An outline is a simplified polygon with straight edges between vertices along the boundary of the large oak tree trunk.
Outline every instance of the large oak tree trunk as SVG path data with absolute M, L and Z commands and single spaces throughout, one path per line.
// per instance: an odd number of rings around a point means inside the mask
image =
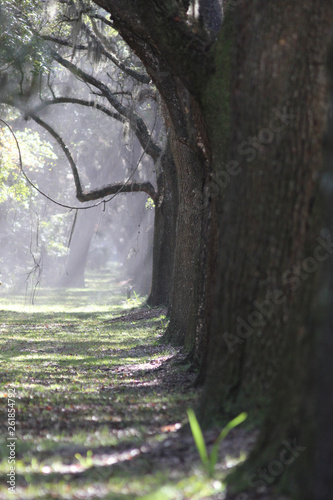
M 322 232 L 321 214 L 319 209 L 318 180 L 323 161 L 322 142 L 327 113 L 325 60 L 333 14 L 332 1 L 268 2 L 257 0 L 255 2 L 243 1 L 240 8 L 229 10 L 216 50 L 216 67 L 220 69 L 212 77 L 204 100 L 207 120 L 211 131 L 214 178 L 220 185 L 218 284 L 213 325 L 209 340 L 206 381 L 201 404 L 202 420 L 207 422 L 229 411 L 252 410 L 251 415 L 264 408 L 268 412 L 258 444 L 250 459 L 239 473 L 246 472 L 246 487 L 261 487 L 281 478 L 282 472 L 272 468 L 258 474 L 258 469 L 279 458 L 284 442 L 310 447 L 309 441 L 312 406 L 304 403 L 305 386 L 309 388 L 314 339 L 309 315 L 315 291 L 317 270 L 333 251 L 326 234 Z M 308 455 L 298 449 L 297 458 L 305 468 L 308 463 Z M 218 96 L 226 98 L 230 104 L 229 113 L 226 102 L 214 113 Z M 230 147 L 220 150 L 225 140 L 223 134 L 229 135 Z M 224 125 L 218 118 L 224 109 Z
M 267 390 L 279 369 L 279 359 L 289 343 L 301 342 L 305 335 L 304 328 L 313 289 L 313 278 L 318 267 L 314 254 L 320 235 L 317 213 L 317 177 L 322 165 L 322 141 L 326 112 L 324 63 L 329 31 L 330 4 L 325 2 L 325 9 L 316 2 L 300 2 L 290 6 L 287 0 L 272 4 L 259 0 L 255 2 L 243 2 L 242 8 L 232 12 L 227 24 L 234 23 L 233 62 L 231 105 L 229 114 L 231 142 L 226 157 L 220 157 L 223 130 L 211 134 L 213 141 L 215 179 L 222 182 L 228 175 L 228 184 L 223 191 L 220 221 L 220 237 L 218 271 L 218 295 L 215 306 L 216 312 L 211 338 L 209 359 L 211 367 L 207 380 L 206 403 L 211 400 L 215 409 L 223 407 L 226 397 L 243 395 L 247 400 L 267 395 Z M 226 65 L 226 40 L 221 32 L 221 50 L 217 52 L 216 66 Z M 207 121 L 214 119 L 209 104 L 217 101 L 217 95 L 207 96 Z M 219 395 L 216 399 L 216 382 L 220 387 Z M 209 388 L 213 380 L 214 399 Z
M 164 338 L 171 343 L 182 345 L 189 351 L 195 347 L 196 329 L 200 299 L 200 284 L 204 278 L 205 264 L 202 260 L 202 249 L 204 242 L 202 238 L 206 214 L 204 210 L 204 193 L 205 161 L 194 140 L 191 144 L 191 135 L 196 136 L 197 131 L 191 129 L 196 126 L 194 117 L 188 131 L 188 143 L 180 139 L 172 124 L 170 132 L 172 150 L 177 172 L 178 194 L 178 206 L 176 230 L 176 239 L 174 259 L 173 282 L 169 314 L 170 318 L 169 326 Z M 178 104 L 179 108 L 187 106 L 181 98 Z M 189 104 L 188 113 L 194 113 Z

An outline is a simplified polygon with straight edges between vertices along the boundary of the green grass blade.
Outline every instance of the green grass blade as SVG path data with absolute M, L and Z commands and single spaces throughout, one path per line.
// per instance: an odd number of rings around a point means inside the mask
M 193 410 L 191 408 L 187 410 L 187 413 L 190 425 L 194 440 L 204 467 L 209 468 L 209 462 L 206 445 L 205 444 L 204 437 L 197 419 Z
M 230 431 L 232 429 L 240 424 L 245 421 L 247 417 L 247 413 L 243 412 L 228 423 L 222 430 L 219 436 L 214 444 L 210 457 L 210 463 L 209 465 L 210 473 L 212 476 L 218 457 L 219 445 L 225 438 Z

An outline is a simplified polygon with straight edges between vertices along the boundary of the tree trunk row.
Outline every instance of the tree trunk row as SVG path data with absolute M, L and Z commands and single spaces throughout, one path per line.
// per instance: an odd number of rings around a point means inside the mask
M 227 2 L 223 24 L 216 43 L 202 25 L 186 17 L 186 2 L 151 0 L 143 3 L 117 0 L 95 0 L 111 13 L 115 27 L 143 62 L 159 91 L 166 109 L 166 124 L 176 172 L 178 201 L 173 274 L 170 303 L 170 323 L 166 336 L 167 341 L 184 345 L 201 368 L 200 379 L 205 384 L 201 404 L 201 420 L 209 424 L 215 419 L 228 419 L 243 409 L 264 422 L 257 446 L 249 460 L 237 474 L 244 479 L 242 487 L 255 488 L 281 480 L 281 474 L 270 474 L 269 479 L 257 478 L 257 469 L 277 458 L 285 441 L 297 453 L 298 469 L 305 472 L 311 461 L 312 423 L 315 402 L 306 399 L 306 387 L 310 390 L 315 368 L 313 362 L 316 340 L 311 313 L 315 295 L 318 271 L 333 252 L 329 234 L 324 229 L 318 184 L 323 164 L 322 142 L 326 126 L 327 102 L 326 56 L 333 19 L 333 3 L 328 0 L 279 1 L 249 0 Z M 296 498 L 303 498 L 298 482 L 289 482 Z

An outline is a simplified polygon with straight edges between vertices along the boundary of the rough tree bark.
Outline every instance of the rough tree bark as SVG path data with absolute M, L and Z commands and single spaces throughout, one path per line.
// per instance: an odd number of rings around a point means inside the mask
M 286 0 L 273 5 L 259 0 L 255 4 L 244 1 L 241 8 L 232 11 L 222 31 L 216 56 L 216 65 L 222 67 L 232 64 L 231 79 L 233 92 L 225 88 L 224 78 L 228 68 L 213 76 L 206 97 L 208 103 L 206 121 L 211 124 L 214 161 L 214 179 L 222 184 L 228 179 L 228 183 L 223 192 L 220 216 L 220 239 L 218 269 L 218 296 L 215 304 L 216 312 L 210 345 L 209 363 L 212 367 L 207 386 L 207 399 L 211 399 L 209 387 L 213 379 L 215 395 L 217 372 L 221 396 L 212 398 L 215 409 L 223 407 L 224 399 L 241 391 L 244 397 L 265 395 L 276 372 L 280 353 L 285 353 L 285 344 L 292 340 L 296 331 L 301 342 L 304 319 L 308 311 L 316 265 L 303 260 L 312 256 L 320 233 L 317 215 L 317 179 L 322 163 L 322 140 L 325 123 L 325 77 L 324 64 L 328 41 L 331 6 L 325 1 L 320 10 L 317 2 L 300 2 L 289 6 Z M 229 115 L 222 118 L 229 121 L 230 130 L 217 126 L 217 113 L 210 113 L 218 100 L 214 92 L 219 84 L 231 101 Z M 221 152 L 222 133 L 229 133 L 230 145 Z M 227 29 L 229 41 L 225 39 Z
M 304 396 L 311 380 L 314 338 L 309 315 L 316 287 L 316 276 L 321 264 L 332 252 L 329 239 L 322 229 L 318 180 L 323 161 L 322 144 L 327 112 L 325 61 L 333 15 L 333 4 L 328 1 L 266 2 L 262 0 L 251 2 L 244 0 L 238 7 L 227 12 L 215 55 L 217 71 L 210 80 L 205 98 L 212 149 L 214 180 L 221 185 L 219 223 L 218 285 L 214 308 L 215 314 L 209 340 L 206 378 L 201 405 L 201 417 L 204 422 L 211 422 L 213 418 L 247 409 L 253 416 L 267 414 L 257 446 L 250 458 L 237 472 L 234 480 L 244 487 L 257 489 L 281 480 L 287 481 L 292 473 L 291 466 L 286 473 L 265 467 L 278 459 L 284 442 L 310 448 L 313 406 L 305 404 Z M 298 468 L 307 471 L 309 463 L 309 454 L 297 451 Z M 218 96 L 224 96 L 224 101 L 216 111 Z M 229 146 L 225 148 L 225 136 L 229 137 Z M 295 498 L 301 498 L 295 486 Z
M 333 316 L 333 261 L 331 257 L 324 263 L 318 295 L 314 320 L 314 326 L 317 333 L 317 355 L 314 366 L 314 371 L 312 375 L 316 382 L 313 386 L 313 394 L 303 393 L 305 400 L 310 400 L 315 406 L 316 429 L 313 447 L 309 448 L 308 457 L 309 468 L 299 469 L 298 480 L 299 491 L 304 500 L 329 500 L 333 494 L 333 477 L 331 473 L 333 466 L 333 448 L 332 437 L 333 405 L 332 387 L 333 373 L 333 338 L 332 334 Z M 325 212 L 326 226 L 331 236 L 333 232 L 333 192 L 332 188 L 333 184 L 333 32 L 328 56 L 329 96 L 330 104 L 329 108 L 327 134 L 324 142 L 326 155 L 325 169 L 321 179 L 321 190 L 325 199 Z M 309 474 L 309 470 L 313 471 L 313 475 Z
M 156 165 L 157 185 L 158 198 L 155 204 L 155 214 L 154 231 L 153 250 L 154 254 L 151 291 L 147 303 L 151 306 L 155 306 L 163 304 L 169 305 L 172 287 L 175 241 L 178 204 L 177 179 L 175 166 L 169 143 L 168 141 L 159 161 Z

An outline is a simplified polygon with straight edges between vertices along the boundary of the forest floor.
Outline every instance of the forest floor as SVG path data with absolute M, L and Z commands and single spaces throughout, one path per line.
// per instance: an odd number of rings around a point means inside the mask
M 220 447 L 219 458 L 213 478 L 209 478 L 203 469 L 188 423 L 186 409 L 196 407 L 200 391 L 193 384 L 196 374 L 190 372 L 184 363 L 185 355 L 175 348 L 162 344 L 160 340 L 167 324 L 165 310 L 146 308 L 138 297 L 126 301 L 122 285 L 107 275 L 88 280 L 86 289 L 39 289 L 35 305 L 31 305 L 27 297 L 2 293 L 0 300 L 1 417 L 0 426 L 0 499 L 129 499 L 142 498 L 146 500 L 227 499 L 224 480 L 228 472 L 244 459 L 255 441 L 258 432 L 241 425 L 231 431 Z M 15 459 L 15 494 L 8 491 L 10 449 Z M 233 496 L 237 500 L 272 498 L 264 492 L 253 496 L 246 492 Z M 212 446 L 221 429 L 213 429 L 204 434 L 208 448 Z M 16 444 L 9 449 L 8 443 Z

